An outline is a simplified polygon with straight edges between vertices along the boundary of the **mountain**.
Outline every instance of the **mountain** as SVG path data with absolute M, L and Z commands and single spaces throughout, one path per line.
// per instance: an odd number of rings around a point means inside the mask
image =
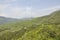
M 8 18 L 6 17 L 0 16 L 0 24 L 4 24 L 10 22 L 16 21 L 17 19 L 12 18 Z
M 33 18 L 30 20 L 25 20 L 12 23 L 4 24 L 5 25 L 0 25 L 0 40 L 60 40 L 60 10 L 56 11 L 50 14 L 51 15 L 42 16 L 44 17 Z
M 60 10 L 58 11 L 56 11 L 51 14 L 48 20 L 48 22 L 54 24 L 55 23 L 56 24 L 60 24 Z
M 49 15 L 41 17 L 38 18 L 38 21 L 40 19 L 41 20 L 41 24 L 60 24 L 60 10 L 56 11 L 52 13 Z
M 30 20 L 34 18 L 25 18 L 19 19 L 15 18 L 11 18 L 0 16 L 0 24 L 4 24 L 14 22 L 19 21 Z

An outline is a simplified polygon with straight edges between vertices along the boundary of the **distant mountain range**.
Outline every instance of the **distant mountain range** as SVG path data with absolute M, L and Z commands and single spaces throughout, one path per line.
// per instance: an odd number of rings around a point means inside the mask
M 30 20 L 34 18 L 25 18 L 19 19 L 15 18 L 11 18 L 0 16 L 0 24 L 5 24 L 11 22 L 9 23 L 19 21 Z
M 9 18 L 1 16 L 0 16 L 0 24 L 2 24 L 15 21 L 19 19 Z

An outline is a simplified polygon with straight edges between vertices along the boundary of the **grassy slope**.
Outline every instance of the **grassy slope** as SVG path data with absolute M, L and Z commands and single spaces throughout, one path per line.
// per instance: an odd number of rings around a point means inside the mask
M 35 18 L 31 20 L 27 20 L 19 22 L 11 23 L 3 25 L 0 25 L 0 40 L 60 40 L 60 18 L 59 20 L 60 16 L 60 11 L 58 11 L 54 12 L 54 13 L 50 15 L 37 18 Z

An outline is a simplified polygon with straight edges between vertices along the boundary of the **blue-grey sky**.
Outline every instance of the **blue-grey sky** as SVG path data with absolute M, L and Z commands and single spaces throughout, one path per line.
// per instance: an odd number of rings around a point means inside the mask
M 14 18 L 24 18 L 33 17 L 37 17 L 47 15 L 54 11 L 59 10 L 60 10 L 60 0 L 0 0 L 0 16 L 2 16 Z

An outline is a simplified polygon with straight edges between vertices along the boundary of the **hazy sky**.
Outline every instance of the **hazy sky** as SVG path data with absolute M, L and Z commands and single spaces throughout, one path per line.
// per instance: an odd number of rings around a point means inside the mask
M 37 17 L 50 14 L 52 12 L 56 10 L 59 10 L 60 8 L 60 0 L 0 0 L 0 16 L 10 17 L 15 18 L 24 18 L 33 17 Z

